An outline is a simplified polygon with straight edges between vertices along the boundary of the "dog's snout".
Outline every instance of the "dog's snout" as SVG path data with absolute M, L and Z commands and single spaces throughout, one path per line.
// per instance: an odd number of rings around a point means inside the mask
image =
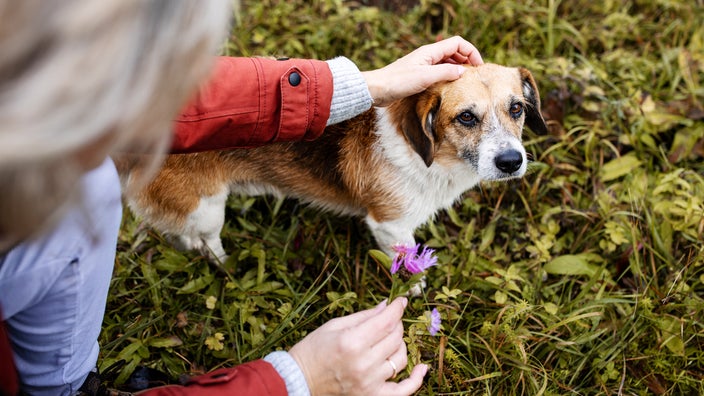
M 520 152 L 514 149 L 510 149 L 502 152 L 495 157 L 495 164 L 500 171 L 510 174 L 520 169 L 523 163 L 523 158 Z

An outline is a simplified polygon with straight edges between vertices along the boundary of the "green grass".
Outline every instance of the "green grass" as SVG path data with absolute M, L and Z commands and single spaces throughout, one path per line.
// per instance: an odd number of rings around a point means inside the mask
M 364 69 L 383 66 L 422 44 L 459 33 L 479 47 L 486 61 L 530 68 L 538 82 L 551 133 L 544 137 L 527 131 L 524 142 L 535 160 L 524 180 L 503 184 L 486 184 L 467 193 L 454 207 L 417 232 L 417 240 L 438 250 L 439 265 L 430 269 L 425 295 L 412 300 L 405 318 L 411 363 L 426 362 L 432 367 L 419 394 L 554 395 L 675 395 L 704 394 L 704 27 L 702 1 L 494 1 L 423 0 L 404 14 L 334 0 L 245 2 L 225 51 L 229 55 L 271 55 L 325 59 L 345 54 Z M 103 350 L 99 363 L 114 384 L 121 384 L 138 364 L 158 368 L 175 377 L 184 372 L 201 372 L 258 358 L 277 348 L 287 348 L 328 319 L 372 306 L 388 294 L 392 281 L 385 267 L 369 256 L 375 243 L 360 220 L 323 215 L 292 200 L 232 197 L 223 238 L 232 259 L 217 268 L 194 254 L 178 252 L 126 214 L 101 340 Z M 443 330 L 435 338 L 424 331 L 423 313 L 437 306 L 443 318 Z

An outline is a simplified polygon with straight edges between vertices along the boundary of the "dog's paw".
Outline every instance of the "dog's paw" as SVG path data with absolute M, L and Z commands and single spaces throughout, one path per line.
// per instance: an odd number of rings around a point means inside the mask
M 424 290 L 427 285 L 426 278 L 426 276 L 423 276 L 418 283 L 414 284 L 409 290 L 407 294 L 409 298 L 410 297 L 418 297 L 422 295 Z
M 194 251 L 200 253 L 213 263 L 223 263 L 227 260 L 229 256 L 225 251 L 219 236 L 206 239 L 195 236 L 195 237 L 190 236 L 184 233 L 185 234 L 173 235 L 167 234 L 166 239 L 177 249 L 183 251 Z

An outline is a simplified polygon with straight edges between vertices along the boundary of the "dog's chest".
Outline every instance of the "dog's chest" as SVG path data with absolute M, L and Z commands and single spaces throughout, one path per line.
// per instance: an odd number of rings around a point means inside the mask
M 453 161 L 449 163 L 435 162 L 428 168 L 419 155 L 412 150 L 401 134 L 397 133 L 397 127 L 390 122 L 383 109 L 378 109 L 377 129 L 378 139 L 375 151 L 394 169 L 393 174 L 392 187 L 396 194 L 404 200 L 406 217 L 417 219 L 418 224 L 425 222 L 439 210 L 450 206 L 465 192 L 479 183 L 480 177 L 465 161 Z
M 479 181 L 479 176 L 468 174 L 465 168 L 463 173 L 456 169 L 445 173 L 445 169 L 438 171 L 437 166 L 433 165 L 428 169 L 419 172 L 413 177 L 408 177 L 402 188 L 402 194 L 406 199 L 406 210 L 407 216 L 413 223 L 414 228 L 434 217 L 439 210 L 449 208 L 466 191 L 475 186 Z

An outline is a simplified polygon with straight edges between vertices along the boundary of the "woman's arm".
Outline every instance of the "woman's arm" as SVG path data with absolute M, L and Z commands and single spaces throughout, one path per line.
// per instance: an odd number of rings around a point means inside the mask
M 241 58 L 219 57 L 217 61 L 211 78 L 176 119 L 174 140 L 172 146 L 173 152 L 187 152 L 238 147 L 251 147 L 278 141 L 313 139 L 322 133 L 328 121 L 333 93 L 333 78 L 329 65 L 325 61 L 295 59 L 287 60 L 275 60 L 259 58 Z
M 243 395 L 287 396 L 288 394 L 285 383 L 271 364 L 263 360 L 257 360 L 239 365 L 232 368 L 223 368 L 200 376 L 194 377 L 184 386 L 175 385 L 153 388 L 137 394 L 141 396 L 163 396 L 196 395 L 202 396 Z
M 466 68 L 457 65 L 468 64 L 477 65 L 483 63 L 481 56 L 473 45 L 460 37 L 456 36 L 439 42 L 423 46 L 383 68 L 361 73 L 354 64 L 344 56 L 327 61 L 296 59 L 275 59 L 218 57 L 211 79 L 177 117 L 172 152 L 185 152 L 258 146 L 276 141 L 311 140 L 321 135 L 325 126 L 351 118 L 369 109 L 372 105 L 384 106 L 396 100 L 419 92 L 440 81 L 449 81 L 459 78 Z

